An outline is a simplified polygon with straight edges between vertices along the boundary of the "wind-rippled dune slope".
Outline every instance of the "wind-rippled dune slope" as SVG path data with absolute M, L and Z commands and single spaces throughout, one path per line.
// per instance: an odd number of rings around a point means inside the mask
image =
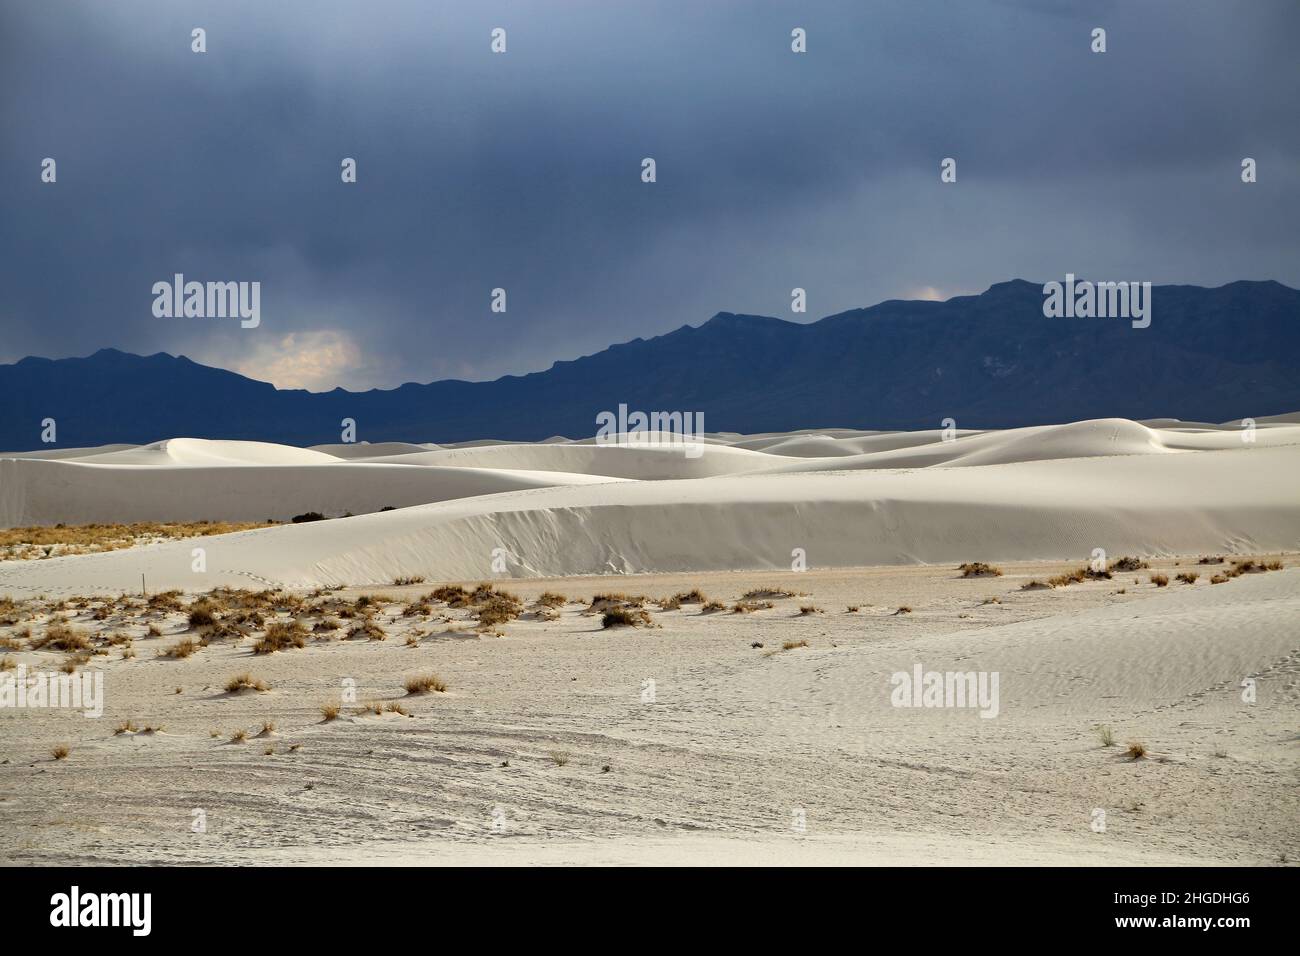
M 1112 555 L 1284 551 L 1300 548 L 1300 424 L 1260 422 L 1247 442 L 1236 424 L 1151 427 L 1122 418 L 991 432 L 868 433 L 843 431 L 771 436 L 709 435 L 694 446 L 553 441 L 535 444 L 469 443 L 459 447 L 382 445 L 371 458 L 350 447 L 346 459 L 319 449 L 182 439 L 67 458 L 0 458 L 0 522 L 7 526 L 98 521 L 281 519 L 306 511 L 358 516 L 205 538 L 208 571 L 199 582 L 191 570 L 191 542 L 180 541 L 113 553 L 0 564 L 0 588 L 56 592 L 74 578 L 80 588 L 122 589 L 138 585 L 142 572 L 154 587 L 200 588 L 257 581 L 291 586 L 384 583 L 407 574 L 454 580 L 485 577 L 787 568 L 800 552 L 813 567 L 989 560 L 1086 559 L 1096 547 Z

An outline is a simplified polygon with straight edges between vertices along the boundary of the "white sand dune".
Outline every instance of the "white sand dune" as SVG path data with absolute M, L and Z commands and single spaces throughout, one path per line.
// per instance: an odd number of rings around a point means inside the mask
M 139 449 L 115 454 L 135 457 L 132 464 L 96 462 L 115 456 L 76 462 L 0 459 L 0 523 L 7 527 L 56 524 L 215 520 L 244 521 L 285 520 L 312 510 L 333 516 L 543 487 L 619 480 L 575 474 L 479 468 L 429 467 L 344 462 L 293 464 L 201 464 L 197 457 L 165 464 L 146 464 L 146 460 L 162 457 L 158 452 Z
M 395 511 L 205 539 L 209 572 L 201 582 L 190 571 L 189 542 L 175 542 L 127 552 L 0 564 L 0 590 L 46 591 L 75 579 L 80 587 L 121 591 L 146 573 L 156 587 L 200 588 L 252 579 L 290 586 L 381 584 L 407 574 L 457 580 L 485 577 L 789 568 L 797 548 L 813 568 L 981 560 L 1087 559 L 1095 548 L 1144 555 L 1207 552 L 1254 553 L 1300 549 L 1300 501 L 1294 476 L 1300 472 L 1300 444 L 1256 445 L 1202 452 L 1153 449 L 1144 426 L 1107 423 L 1079 430 L 1078 446 L 1092 453 L 1121 439 L 1130 453 L 951 467 L 725 475 L 703 479 L 620 481 L 556 472 L 516 472 L 357 463 L 272 470 L 265 467 L 186 470 L 185 495 L 206 488 L 214 507 L 240 508 L 252 520 L 268 515 L 260 504 L 250 511 L 244 499 L 284 481 L 287 506 L 337 505 L 364 487 L 371 510 L 399 494 L 440 494 L 445 500 Z M 36 487 L 47 491 L 50 503 L 67 501 L 67 474 L 74 472 L 82 499 L 118 512 L 163 494 L 146 480 L 167 471 L 22 461 L 0 463 L 8 471 L 26 472 L 29 503 Z M 1060 441 L 1070 428 L 1008 439 L 1030 457 L 1039 452 L 1038 438 Z M 590 453 L 614 457 L 630 450 L 594 448 Z

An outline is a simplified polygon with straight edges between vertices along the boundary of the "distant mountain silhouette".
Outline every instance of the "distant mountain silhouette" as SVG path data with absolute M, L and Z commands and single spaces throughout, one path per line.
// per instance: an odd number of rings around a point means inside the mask
M 107 348 L 85 358 L 52 360 L 30 357 L 0 368 L 0 451 L 42 449 L 41 421 L 56 419 L 58 447 L 147 442 L 175 436 L 261 440 L 302 445 L 338 442 L 342 418 L 356 419 L 359 441 L 443 442 L 482 438 L 537 440 L 558 434 L 583 438 L 596 433 L 596 414 L 625 402 L 633 411 L 703 411 L 706 430 L 752 432 L 835 426 L 880 429 L 935 427 L 950 417 L 961 427 L 1004 427 L 1112 416 L 1217 421 L 1300 410 L 1300 292 L 1272 281 L 1239 281 L 1217 288 L 1160 285 L 1152 290 L 1153 320 L 1149 329 L 1135 329 L 1124 319 L 1044 318 L 1042 285 L 1015 279 L 947 302 L 893 300 L 802 324 L 769 317 L 720 313 L 702 325 L 612 346 L 594 355 L 556 363 L 546 371 L 478 383 L 450 380 L 363 392 L 286 390 L 164 353 L 143 357 Z

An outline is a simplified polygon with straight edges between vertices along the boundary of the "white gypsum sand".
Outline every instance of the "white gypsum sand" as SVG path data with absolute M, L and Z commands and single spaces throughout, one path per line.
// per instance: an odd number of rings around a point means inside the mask
M 7 526 L 64 521 L 283 519 L 306 510 L 358 516 L 140 546 L 102 554 L 0 562 L 0 660 L 56 673 L 71 655 L 44 640 L 61 618 L 88 638 L 74 670 L 104 674 L 104 717 L 0 707 L 0 805 L 8 862 L 767 863 L 1267 864 L 1300 856 L 1294 717 L 1300 697 L 1299 425 L 1262 422 L 1250 444 L 1237 427 L 1108 421 L 960 435 L 835 431 L 761 436 L 710 435 L 697 459 L 674 447 L 608 447 L 565 441 L 330 449 L 183 440 L 62 457 L 0 458 L 0 515 Z M 971 708 L 894 707 L 892 675 L 924 671 L 998 674 L 996 718 Z M 265 619 L 228 634 L 188 622 L 191 598 L 139 599 L 141 574 L 149 590 L 286 589 L 258 600 Z M 614 592 L 660 598 L 697 588 L 722 606 L 632 601 L 654 626 L 605 629 L 592 595 Z M 439 584 L 483 581 L 519 594 L 523 606 L 482 627 L 479 605 L 432 597 Z M 1151 566 L 1039 591 L 1022 587 L 1085 566 L 1096 549 L 1142 557 Z M 256 653 L 270 627 L 303 621 L 302 648 Z M 1197 562 L 1206 554 L 1283 564 L 1286 570 L 1232 575 L 1231 561 Z M 434 672 L 447 690 L 407 695 L 406 680 Z M 996 563 L 1002 576 L 962 578 L 957 563 Z M 332 721 L 319 707 L 355 691 Z M 237 620 L 233 602 L 218 598 L 216 619 Z M 225 690 L 242 673 L 267 689 Z M 206 833 L 192 832 L 193 810 L 204 811 Z M 1124 755 L 1129 740 L 1146 745 L 1142 759 Z M 206 571 L 195 572 L 193 548 L 204 548 Z M 797 548 L 810 570 L 791 570 Z

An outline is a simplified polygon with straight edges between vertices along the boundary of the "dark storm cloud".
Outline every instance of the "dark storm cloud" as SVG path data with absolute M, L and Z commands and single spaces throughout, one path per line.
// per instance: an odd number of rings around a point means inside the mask
M 1091 4 L 1029 2 L 767 3 L 168 3 L 7 3 L 0 14 L 0 247 L 6 280 L 0 307 L 0 357 L 83 354 L 103 346 L 179 353 L 274 379 L 353 387 L 528 371 L 620 341 L 702 321 L 719 309 L 790 316 L 790 288 L 808 289 L 809 319 L 897 296 L 978 291 L 1011 275 L 1040 279 L 1075 274 L 1211 285 L 1246 277 L 1300 284 L 1300 129 L 1295 122 L 1300 76 L 1293 63 L 1300 9 L 1294 2 Z M 154 319 L 150 287 L 177 272 L 199 280 L 261 280 L 263 323 L 254 331 L 220 319 Z M 1237 172 L 1243 155 L 1259 160 L 1260 183 L 1244 187 Z M 345 155 L 359 160 L 359 183 L 342 185 L 338 164 Z M 938 162 L 958 158 L 958 184 L 939 184 Z M 507 28 L 508 53 L 489 53 L 489 30 Z M 38 182 L 44 156 L 58 159 L 58 184 Z M 1092 27 L 1108 29 L 1108 53 L 1088 51 Z M 809 53 L 790 53 L 792 27 L 807 28 Z M 506 287 L 510 311 L 491 314 L 489 291 Z M 641 157 L 657 159 L 658 183 L 639 182 Z M 208 53 L 190 53 L 190 29 L 207 29 Z

